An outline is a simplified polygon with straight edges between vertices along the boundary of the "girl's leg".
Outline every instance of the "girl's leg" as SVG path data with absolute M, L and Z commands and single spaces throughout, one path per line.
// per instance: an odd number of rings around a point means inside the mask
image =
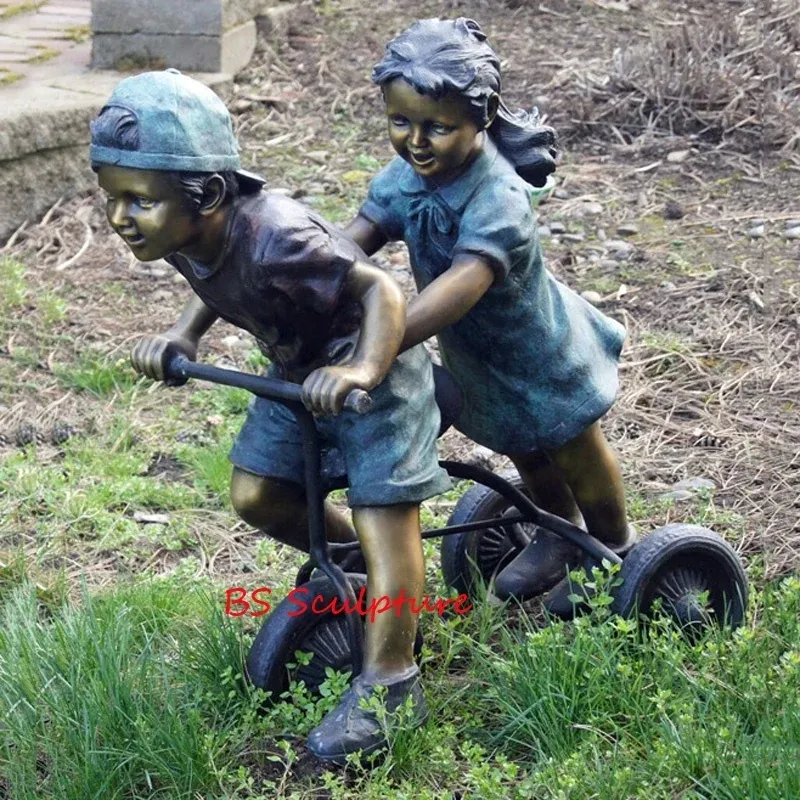
M 244 521 L 275 539 L 305 552 L 309 552 L 308 520 L 305 493 L 301 486 L 292 482 L 259 476 L 238 468 L 234 468 L 231 486 L 231 501 L 237 513 Z M 325 520 L 328 540 L 334 542 L 355 542 L 356 534 L 344 515 L 330 504 L 325 502 Z
M 595 422 L 581 434 L 562 447 L 549 454 L 561 470 L 586 523 L 587 531 L 604 543 L 612 547 L 624 544 L 629 538 L 623 482 L 618 460 L 602 432 L 599 422 Z
M 540 451 L 533 451 L 527 454 L 508 456 L 513 462 L 536 504 L 544 510 L 570 521 L 577 525 L 581 525 L 581 513 L 570 488 L 561 469 L 548 454 Z

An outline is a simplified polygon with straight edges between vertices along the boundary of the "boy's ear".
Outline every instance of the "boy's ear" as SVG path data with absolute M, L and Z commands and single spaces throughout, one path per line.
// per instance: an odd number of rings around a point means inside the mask
M 199 213 L 204 216 L 208 216 L 212 214 L 220 208 L 224 202 L 227 194 L 224 180 L 220 175 L 216 174 L 208 179 L 205 186 L 205 191 L 201 205 L 199 209 Z
M 499 93 L 494 92 L 487 98 L 487 108 L 486 115 L 487 117 L 486 128 L 490 127 L 494 120 L 498 111 L 500 99 Z

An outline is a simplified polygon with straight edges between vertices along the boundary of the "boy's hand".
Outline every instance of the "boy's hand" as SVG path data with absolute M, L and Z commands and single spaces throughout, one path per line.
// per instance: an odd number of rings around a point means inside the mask
M 131 362 L 134 369 L 152 379 L 160 381 L 165 380 L 165 373 L 168 356 L 168 347 L 172 353 L 177 349 L 193 362 L 196 358 L 197 352 L 197 342 L 182 336 L 169 333 L 145 337 L 136 344 L 131 353 Z
M 302 398 L 307 409 L 313 413 L 320 416 L 339 414 L 349 393 L 354 389 L 370 390 L 379 382 L 379 376 L 365 367 L 341 366 L 331 366 L 317 369 L 308 376 L 302 386 L 303 391 Z

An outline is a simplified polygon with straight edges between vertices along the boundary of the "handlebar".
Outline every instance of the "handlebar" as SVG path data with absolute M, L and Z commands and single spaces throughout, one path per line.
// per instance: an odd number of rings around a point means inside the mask
M 192 378 L 244 389 L 266 399 L 302 404 L 302 387 L 298 384 L 273 378 L 220 368 L 191 361 L 182 353 L 173 351 L 167 358 L 165 369 L 165 382 L 172 386 L 182 385 Z M 348 394 L 343 409 L 352 411 L 360 415 L 369 412 L 373 401 L 368 393 L 361 389 L 354 389 Z

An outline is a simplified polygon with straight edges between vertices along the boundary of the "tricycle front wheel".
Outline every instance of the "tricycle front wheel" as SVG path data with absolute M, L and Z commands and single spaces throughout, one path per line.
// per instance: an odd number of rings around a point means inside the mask
M 634 614 L 649 616 L 659 600 L 661 609 L 690 634 L 697 634 L 714 625 L 737 627 L 744 621 L 748 600 L 748 584 L 742 565 L 735 551 L 716 533 L 697 525 L 674 523 L 657 529 L 633 548 L 623 561 L 620 573 L 622 583 L 615 593 L 612 609 L 625 618 Z

